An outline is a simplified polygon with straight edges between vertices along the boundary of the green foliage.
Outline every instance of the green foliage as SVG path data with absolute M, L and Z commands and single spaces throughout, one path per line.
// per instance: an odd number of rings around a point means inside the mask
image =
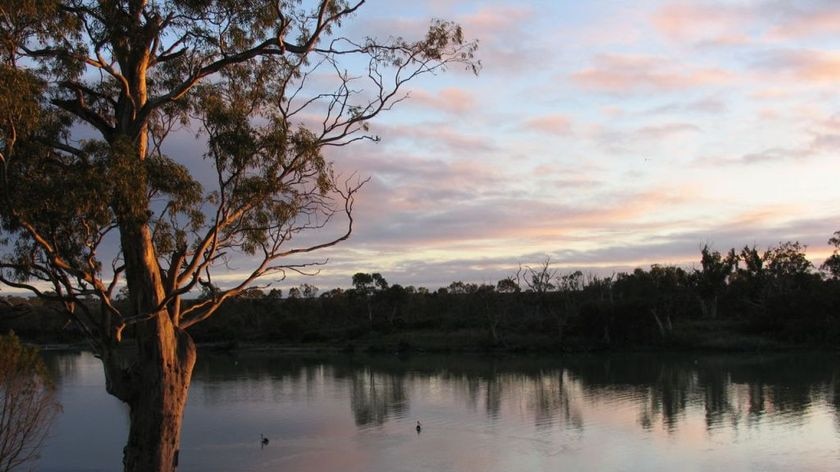
M 2 62 L 6 64 L 14 64 L 26 50 L 37 44 L 48 44 L 53 51 L 64 53 L 60 56 L 69 56 L 80 51 L 82 47 L 79 41 L 81 23 L 78 18 L 62 7 L 62 2 L 58 0 L 3 0 L 0 18 L 0 46 L 2 53 Z M 79 73 L 81 65 L 65 57 L 63 60 L 44 61 L 44 70 L 60 71 L 68 77 Z
M 340 179 L 324 156 L 323 148 L 378 138 L 368 134 L 367 122 L 405 97 L 401 90 L 411 79 L 459 62 L 477 70 L 476 43 L 466 41 L 458 24 L 435 20 L 424 39 L 412 42 L 401 39 L 345 38 L 334 31 L 365 2 L 329 1 L 267 3 L 258 1 L 194 0 L 183 2 L 90 2 L 7 0 L 0 7 L 0 149 L 2 160 L 0 215 L 4 239 L 0 241 L 0 280 L 43 295 L 33 280 L 49 284 L 71 314 L 91 292 L 103 300 L 115 322 L 98 326 L 88 313 L 85 330 L 118 340 L 122 321 L 143 318 L 141 313 L 122 314 L 112 302 L 123 274 L 129 287 L 129 300 L 144 302 L 131 310 L 152 311 L 167 306 L 173 319 L 186 315 L 184 327 L 207 318 L 226 298 L 235 297 L 261 277 L 301 268 L 279 261 L 290 254 L 307 253 L 345 241 L 352 230 L 352 199 L 363 183 Z M 191 311 L 179 309 L 180 297 L 209 279 L 214 269 L 235 252 L 258 256 L 244 280 Z M 171 133 L 190 123 L 197 125 L 197 138 L 207 140 L 205 161 L 216 175 L 205 189 L 191 171 L 162 152 Z M 336 215 L 345 216 L 346 233 L 310 246 L 287 248 L 298 234 L 326 227 Z M 102 241 L 117 239 L 121 249 L 110 261 L 103 260 Z
M 0 134 L 0 142 L 3 146 L 2 153 L 5 158 L 12 155 L 14 146 L 17 139 L 30 137 L 40 122 L 42 113 L 40 100 L 46 85 L 30 72 L 12 67 L 4 63 L 0 63 L 0 83 L 4 84 L 0 92 Z

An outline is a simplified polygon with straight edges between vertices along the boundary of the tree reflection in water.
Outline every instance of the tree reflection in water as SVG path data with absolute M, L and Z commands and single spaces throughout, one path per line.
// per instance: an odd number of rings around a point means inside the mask
M 586 424 L 585 413 L 595 405 L 615 403 L 616 399 L 631 399 L 635 405 L 639 425 L 645 430 L 659 427 L 668 432 L 675 432 L 689 407 L 702 407 L 706 429 L 711 430 L 725 426 L 749 425 L 766 415 L 784 415 L 793 423 L 816 401 L 826 401 L 840 411 L 840 371 L 837 362 L 826 362 L 826 355 L 740 355 L 726 356 L 648 355 L 503 358 L 499 359 L 476 356 L 419 355 L 404 357 L 391 356 L 283 355 L 265 354 L 209 355 L 196 369 L 195 380 L 210 385 L 210 401 L 214 391 L 231 392 L 222 385 L 233 382 L 239 385 L 236 392 L 264 398 L 279 394 L 308 396 L 326 376 L 345 383 L 355 424 L 359 427 L 378 426 L 393 418 L 402 418 L 409 414 L 413 395 L 428 391 L 429 384 L 445 384 L 454 397 L 469 411 L 483 411 L 489 420 L 499 420 L 504 413 L 505 402 L 520 402 L 532 414 L 535 427 L 544 428 L 560 425 L 573 429 L 583 429 Z M 227 401 L 222 395 L 214 401 Z
M 352 411 L 357 426 L 382 425 L 391 415 L 400 416 L 407 410 L 408 399 L 405 384 L 405 375 L 397 373 L 391 374 L 385 374 L 375 373 L 373 369 L 367 368 L 361 368 L 351 378 L 351 390 L 350 394 Z

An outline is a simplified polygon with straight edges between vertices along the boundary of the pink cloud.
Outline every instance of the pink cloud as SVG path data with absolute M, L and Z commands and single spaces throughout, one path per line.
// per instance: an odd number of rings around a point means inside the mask
M 698 45 L 713 45 L 722 46 L 741 45 L 756 41 L 774 41 L 827 35 L 836 36 L 840 22 L 840 3 L 830 0 L 813 2 L 755 2 L 751 4 L 737 4 L 718 2 L 686 2 L 667 4 L 655 11 L 651 18 L 651 22 L 658 31 L 673 40 L 688 42 Z
M 748 42 L 749 38 L 742 33 L 744 24 L 751 16 L 749 9 L 731 6 L 694 3 L 677 3 L 663 6 L 652 15 L 651 21 L 656 29 L 673 40 L 686 41 L 694 43 L 714 45 L 727 45 L 742 44 Z
M 433 234 L 427 234 L 428 240 L 413 242 L 425 244 L 443 244 L 454 241 L 521 239 L 551 241 L 562 240 L 578 240 L 593 232 L 606 232 L 644 228 L 650 231 L 663 231 L 675 222 L 644 222 L 648 217 L 669 208 L 680 207 L 696 197 L 691 190 L 662 188 L 636 194 L 614 194 L 601 201 L 587 205 L 566 205 L 556 202 L 550 202 L 506 196 L 483 200 L 465 201 L 431 217 L 432 225 L 424 218 L 411 218 L 422 226 L 435 228 Z M 410 234 L 415 237 L 422 236 L 422 231 L 414 231 Z
M 753 66 L 764 74 L 771 75 L 782 73 L 797 81 L 817 83 L 824 83 L 834 85 L 840 83 L 840 53 L 835 51 L 801 50 L 790 50 L 772 51 L 766 54 Z
M 534 10 L 526 4 L 521 4 L 516 6 L 506 5 L 485 6 L 473 13 L 462 18 L 463 24 L 469 27 L 482 37 L 488 37 L 492 34 L 497 34 L 501 31 L 509 31 L 521 29 L 534 14 Z
M 792 215 L 802 214 L 803 209 L 801 205 L 793 204 L 776 204 L 774 205 L 766 205 L 749 210 L 733 217 L 730 223 L 735 227 L 752 227 L 771 226 L 774 224 L 787 219 Z
M 450 87 L 441 90 L 435 94 L 422 90 L 417 90 L 410 92 L 409 99 L 405 104 L 410 106 L 415 104 L 457 115 L 462 115 L 476 108 L 477 103 L 473 94 L 460 88 Z
M 553 115 L 548 115 L 532 118 L 527 120 L 524 125 L 526 129 L 538 131 L 550 134 L 569 134 L 571 131 L 572 123 L 571 119 L 563 115 L 555 114 Z
M 818 53 L 810 53 L 794 58 L 791 64 L 793 72 L 800 78 L 813 81 L 831 82 L 835 85 L 840 84 L 840 54 L 833 52 L 822 52 Z
M 420 149 L 437 152 L 444 151 L 459 154 L 463 152 L 474 153 L 480 152 L 485 153 L 498 149 L 491 136 L 480 135 L 478 132 L 462 132 L 447 122 L 435 122 L 417 123 L 410 125 L 389 125 L 384 123 L 377 123 L 371 128 L 386 141 L 395 142 L 399 139 L 411 141 L 419 145 Z
M 830 35 L 836 37 L 840 23 L 840 3 L 832 0 L 818 5 L 812 5 L 812 9 L 803 11 L 792 9 L 782 16 L 783 21 L 770 30 L 770 36 L 774 38 L 787 39 L 820 35 Z
M 731 79 L 731 74 L 726 70 L 715 67 L 694 67 L 659 57 L 642 55 L 626 55 L 604 54 L 596 57 L 594 66 L 576 72 L 571 75 L 572 80 L 584 88 L 596 91 L 621 94 L 626 93 L 678 91 L 725 83 Z

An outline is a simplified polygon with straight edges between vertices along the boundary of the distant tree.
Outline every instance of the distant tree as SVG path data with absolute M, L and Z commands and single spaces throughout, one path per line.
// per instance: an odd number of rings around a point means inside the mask
M 353 200 L 362 183 L 338 177 L 323 154 L 325 149 L 378 138 L 369 133 L 369 122 L 404 98 L 407 83 L 457 63 L 477 72 L 476 43 L 466 41 L 458 24 L 435 20 L 422 39 L 349 37 L 338 32 L 343 23 L 359 12 L 365 0 L 258 1 L 192 0 L 188 1 L 108 0 L 5 0 L 0 13 L 0 197 L 0 282 L 61 303 L 92 343 L 105 368 L 107 391 L 129 405 L 130 428 L 124 458 L 124 470 L 172 470 L 180 442 L 180 426 L 196 355 L 195 346 L 186 330 L 214 315 L 225 301 L 238 295 L 262 277 L 307 269 L 287 257 L 306 255 L 345 241 L 351 233 Z M 207 151 L 202 162 L 212 176 L 204 185 L 192 171 L 163 153 L 172 131 L 192 121 Z M 182 297 L 226 268 L 227 256 L 243 253 L 252 264 L 239 281 L 192 304 Z M 340 216 L 346 223 L 307 246 L 294 246 L 300 234 L 319 230 Z M 92 313 L 82 299 L 93 292 L 105 313 Z M 124 307 L 113 302 L 123 277 L 129 293 Z M 123 332 L 132 324 L 133 349 L 124 349 Z M 115 259 L 102 246 L 117 243 Z
M 690 286 L 688 274 L 684 269 L 674 266 L 664 266 L 653 264 L 648 272 L 638 267 L 630 274 L 619 274 L 615 283 L 616 289 L 622 292 L 625 299 L 634 306 L 650 315 L 662 339 L 669 337 L 673 331 L 674 318 L 679 314 L 683 313 L 687 305 Z M 636 324 L 642 319 L 638 318 Z
M 689 286 L 688 275 L 684 269 L 674 266 L 668 266 L 652 265 L 648 275 L 652 284 L 653 292 L 653 305 L 650 311 L 653 316 L 662 337 L 668 337 L 673 331 L 673 318 L 683 305 L 684 297 Z
M 353 274 L 352 279 L 352 283 L 356 291 L 360 293 L 367 293 L 373 289 L 374 279 L 372 275 L 368 273 L 360 273 Z
M 587 291 L 596 293 L 595 297 L 598 301 L 605 302 L 614 303 L 614 291 L 613 291 L 615 280 L 615 273 L 607 277 L 599 277 L 594 275 L 590 275 L 584 287 Z
M 371 301 L 372 296 L 377 287 L 384 283 L 387 287 L 387 282 L 385 282 L 383 277 L 378 273 L 373 274 L 367 273 L 357 273 L 352 276 L 352 281 L 356 294 L 362 296 L 365 300 L 368 318 L 368 323 L 371 330 L 373 328 L 374 320 L 374 316 L 373 307 Z
M 525 282 L 529 290 L 541 294 L 554 290 L 556 287 L 553 282 L 557 275 L 557 270 L 551 269 L 551 262 L 550 258 L 546 258 L 542 264 L 534 268 L 527 267 L 527 274 Z
M 385 278 L 379 273 L 372 273 L 371 276 L 376 289 L 379 290 L 388 290 L 389 285 Z
M 250 299 L 255 300 L 264 299 L 266 296 L 265 292 L 262 289 L 254 287 L 252 287 L 245 290 L 240 294 L 240 298 L 246 299 Z
M 316 286 L 307 283 L 303 283 L 305 284 L 300 285 L 300 290 L 304 298 L 310 299 L 316 297 L 319 290 Z
M 537 318 L 546 315 L 554 320 L 557 328 L 558 342 L 562 342 L 566 320 L 565 313 L 552 303 L 548 293 L 553 291 L 558 287 L 554 284 L 558 271 L 552 268 L 550 258 L 546 258 L 541 265 L 534 268 L 530 267 L 526 267 L 525 283 L 528 292 L 533 294 L 533 301 Z
M 54 387 L 36 348 L 23 346 L 15 334 L 0 336 L 0 472 L 11 471 L 25 466 L 38 458 L 39 451 L 54 417 L 60 410 L 60 406 L 56 399 Z
M 582 291 L 584 288 L 584 282 L 583 273 L 579 270 L 566 274 L 556 276 L 556 282 L 557 292 L 561 306 L 551 310 L 549 312 L 554 318 L 557 329 L 558 340 L 562 340 L 569 320 L 577 317 L 580 313 Z
M 288 298 L 293 299 L 298 299 L 302 297 L 302 293 L 300 288 L 296 287 L 291 287 L 288 291 Z
M 129 298 L 129 294 L 128 287 L 126 286 L 122 286 L 117 292 L 115 299 L 117 301 L 127 301 Z
M 583 273 L 579 270 L 567 274 L 558 276 L 556 280 L 558 289 L 564 292 L 578 292 L 584 289 L 584 280 Z
M 806 257 L 806 246 L 796 241 L 781 243 L 777 246 L 769 248 L 767 252 L 767 270 L 774 294 L 789 294 L 793 291 L 800 290 L 809 285 L 817 275 L 813 273 L 814 266 Z
M 471 299 L 468 303 L 479 305 L 481 313 L 487 324 L 493 345 L 505 344 L 500 332 L 500 326 L 507 316 L 511 306 L 511 300 L 505 299 L 496 291 L 494 286 L 485 284 L 477 285 L 470 293 Z
M 496 291 L 500 293 L 515 293 L 520 291 L 521 289 L 517 282 L 511 277 L 507 277 L 498 281 L 496 287 Z
M 468 293 L 467 284 L 462 281 L 452 281 L 445 289 L 445 293 L 456 295 L 462 295 Z
M 462 281 L 453 281 L 447 288 L 448 293 L 456 295 L 464 295 L 474 293 L 478 290 L 479 286 L 473 283 L 466 283 Z
M 765 262 L 767 261 L 768 255 L 766 251 L 762 253 L 754 246 L 753 247 L 745 246 L 740 252 L 738 261 L 737 272 L 741 277 L 751 279 L 757 279 L 765 276 Z M 739 264 L 743 262 L 743 267 Z
M 320 297 L 323 298 L 335 298 L 340 297 L 344 295 L 344 290 L 340 288 L 335 288 L 328 291 L 322 293 Z
M 716 318 L 718 310 L 718 299 L 725 289 L 728 280 L 737 265 L 738 258 L 733 248 L 724 258 L 720 252 L 711 250 L 707 244 L 701 249 L 701 270 L 695 272 L 694 277 L 701 308 L 703 315 L 710 318 Z
M 840 280 L 840 231 L 836 231 L 832 237 L 828 240 L 828 244 L 834 247 L 832 255 L 828 257 L 820 267 L 820 269 L 826 272 L 829 276 L 831 278 L 835 280 Z
M 806 251 L 807 247 L 797 241 L 793 242 L 788 241 L 771 248 L 766 253 L 767 269 L 771 276 L 781 279 L 791 278 L 807 274 L 813 269 L 813 264 L 806 258 Z
M 385 285 L 386 289 L 381 289 L 380 295 L 384 304 L 388 321 L 393 327 L 396 323 L 397 318 L 401 311 L 401 307 L 405 303 L 409 296 L 408 290 L 399 284 L 388 286 L 386 281 Z
M 201 290 L 197 300 L 204 301 L 210 301 L 218 299 L 223 291 L 219 287 L 214 284 L 210 282 L 206 282 L 201 284 Z
M 734 291 L 738 294 L 740 299 L 746 302 L 746 306 L 753 310 L 762 310 L 766 300 L 769 276 L 765 266 L 768 256 L 767 251 L 761 252 L 754 245 L 753 247 L 745 246 L 739 253 L 734 277 L 732 283 L 734 287 Z

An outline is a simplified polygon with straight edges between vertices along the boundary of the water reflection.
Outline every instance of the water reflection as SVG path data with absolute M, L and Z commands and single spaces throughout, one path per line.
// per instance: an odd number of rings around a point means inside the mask
M 839 410 L 837 360 L 828 355 L 810 355 L 730 356 L 707 357 L 639 355 L 621 356 L 584 356 L 559 359 L 527 358 L 492 359 L 477 357 L 418 356 L 406 358 L 357 356 L 353 357 L 292 356 L 278 363 L 272 355 L 248 355 L 244 356 L 207 355 L 195 377 L 197 382 L 205 382 L 210 403 L 228 401 L 216 396 L 223 393 L 247 396 L 252 399 L 279 398 L 278 392 L 309 397 L 319 390 L 314 381 L 325 376 L 345 383 L 355 424 L 360 427 L 380 426 L 390 419 L 404 418 L 410 409 L 412 393 L 424 387 L 430 391 L 439 391 L 442 384 L 452 392 L 463 408 L 472 411 L 482 410 L 490 421 L 500 420 L 505 401 L 520 401 L 530 413 L 535 426 L 544 429 L 559 425 L 580 430 L 585 426 L 584 411 L 594 402 L 632 401 L 637 409 L 637 425 L 648 432 L 658 426 L 668 432 L 675 432 L 691 407 L 701 407 L 706 430 L 750 425 L 766 415 L 784 416 L 789 423 L 802 422 L 807 409 L 816 402 L 826 402 Z M 262 386 L 276 392 L 269 396 Z
M 487 358 L 475 356 L 359 356 L 279 355 L 275 353 L 203 354 L 197 365 L 185 420 L 181 470 L 326 470 L 339 464 L 345 470 L 529 470 L 562 467 L 607 470 L 672 470 L 687 462 L 703 465 L 696 470 L 719 467 L 773 469 L 791 466 L 799 470 L 834 468 L 840 461 L 836 445 L 840 435 L 840 367 L 834 354 L 751 356 L 661 356 L 657 355 Z M 61 374 L 61 387 L 71 393 L 74 385 L 93 385 L 97 364 L 86 355 L 50 355 L 49 366 Z M 48 443 L 43 470 L 55 470 L 61 455 Z M 270 446 L 259 452 L 258 438 L 263 433 L 272 438 Z M 423 420 L 423 436 L 413 434 L 416 420 Z M 105 464 L 100 470 L 112 470 L 115 464 Z M 664 447 L 658 438 L 670 438 Z
M 350 395 L 350 401 L 355 422 L 358 426 L 381 425 L 391 416 L 402 417 L 408 407 L 408 397 L 404 374 L 399 373 L 395 374 L 388 374 L 376 373 L 373 369 L 363 368 L 351 374 L 350 379 L 351 388 Z
M 498 359 L 474 357 L 420 356 L 401 358 L 397 357 L 279 356 L 273 354 L 219 355 L 204 355 L 195 376 L 195 383 L 204 384 L 205 402 L 223 403 L 235 398 L 257 400 L 312 397 L 322 390 L 325 377 L 345 386 L 356 426 L 380 425 L 393 418 L 404 418 L 410 407 L 411 393 L 424 385 L 427 389 L 439 391 L 442 384 L 456 396 L 463 408 L 473 411 L 482 410 L 489 420 L 500 419 L 505 399 L 521 400 L 530 411 L 536 426 L 552 425 L 557 422 L 579 429 L 584 425 L 582 406 L 588 402 L 632 400 L 638 408 L 639 426 L 650 430 L 658 422 L 667 431 L 675 430 L 689 407 L 701 406 L 706 428 L 711 429 L 725 423 L 735 424 L 768 415 L 784 415 L 799 419 L 814 402 L 825 402 L 840 410 L 840 372 L 835 357 L 827 355 L 795 355 L 696 357 L 674 356 L 664 359 L 654 355 L 568 357 L 563 359 L 521 358 Z M 59 369 L 72 375 L 74 363 L 64 358 Z

